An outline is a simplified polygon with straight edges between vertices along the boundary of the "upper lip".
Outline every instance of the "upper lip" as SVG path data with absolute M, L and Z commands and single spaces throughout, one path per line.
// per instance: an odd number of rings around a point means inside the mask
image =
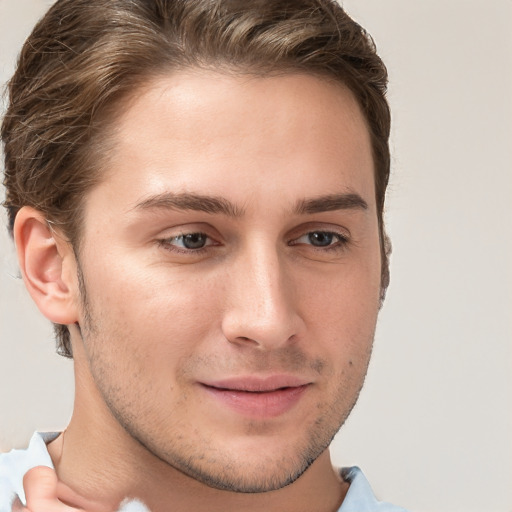
M 236 391 L 261 392 L 269 392 L 284 388 L 307 386 L 311 381 L 300 377 L 288 375 L 271 375 L 266 377 L 256 376 L 239 376 L 227 378 L 219 380 L 209 381 L 202 381 L 201 384 L 213 388 Z

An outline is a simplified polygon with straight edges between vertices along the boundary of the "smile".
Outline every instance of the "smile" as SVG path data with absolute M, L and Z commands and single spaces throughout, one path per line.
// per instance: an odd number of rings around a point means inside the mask
M 274 376 L 264 379 L 251 377 L 231 379 L 210 383 L 201 383 L 204 390 L 222 407 L 226 407 L 239 414 L 253 418 L 267 419 L 283 415 L 290 410 L 299 402 L 311 383 L 294 377 Z

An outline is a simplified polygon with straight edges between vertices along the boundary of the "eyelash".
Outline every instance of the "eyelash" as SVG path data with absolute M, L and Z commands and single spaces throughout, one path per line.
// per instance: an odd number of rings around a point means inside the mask
M 212 243 L 196 249 L 191 249 L 182 247 L 172 244 L 172 242 L 178 239 L 183 238 L 190 235 L 204 235 L 207 239 L 212 240 L 206 233 L 198 231 L 192 232 L 181 233 L 177 235 L 170 237 L 157 240 L 158 244 L 166 250 L 180 254 L 192 255 L 199 255 L 209 250 L 209 248 L 219 244 Z
M 316 246 L 312 244 L 308 244 L 315 250 L 325 252 L 331 251 L 335 252 L 345 250 L 345 249 L 349 242 L 349 239 L 347 235 L 334 231 L 324 230 L 318 229 L 320 230 L 311 230 L 292 241 L 289 245 L 299 245 L 298 240 L 304 237 L 307 237 L 313 234 L 320 234 L 325 235 L 332 236 L 335 242 L 325 246 Z
M 292 240 L 287 244 L 290 246 L 301 245 L 301 243 L 296 240 L 315 234 L 319 234 L 331 236 L 337 241 L 325 246 L 316 246 L 312 244 L 305 244 L 317 251 L 326 252 L 344 251 L 350 240 L 346 235 L 334 231 L 324 230 L 311 230 Z M 214 240 L 203 232 L 198 231 L 196 232 L 191 232 L 181 233 L 177 235 L 163 239 L 157 240 L 158 244 L 166 250 L 179 254 L 192 255 L 200 255 L 208 251 L 210 247 L 213 247 L 220 244 L 212 243 L 196 249 L 180 247 L 172 243 L 178 239 L 182 239 L 187 236 L 194 235 L 200 235 L 204 236 L 209 240 Z

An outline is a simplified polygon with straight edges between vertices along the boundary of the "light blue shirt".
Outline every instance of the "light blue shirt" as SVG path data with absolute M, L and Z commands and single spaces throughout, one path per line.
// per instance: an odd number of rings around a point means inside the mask
M 35 433 L 32 438 L 26 450 L 13 450 L 8 453 L 0 454 L 0 512 L 11 512 L 12 503 L 17 496 L 25 506 L 26 502 L 23 486 L 23 477 L 28 470 L 37 466 L 53 467 L 46 445 L 58 436 L 58 433 Z M 375 497 L 369 483 L 360 469 L 355 467 L 341 469 L 340 473 L 344 480 L 350 483 L 348 492 L 338 512 L 407 512 L 406 510 L 387 503 L 378 501 Z M 150 512 L 142 503 L 136 501 L 130 501 L 122 504 L 118 512 Z

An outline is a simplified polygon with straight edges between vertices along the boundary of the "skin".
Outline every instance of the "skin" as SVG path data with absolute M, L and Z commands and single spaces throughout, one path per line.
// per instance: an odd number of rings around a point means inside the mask
M 106 511 L 100 504 L 92 500 L 87 500 L 80 496 L 67 486 L 61 482 L 60 483 L 54 470 L 44 466 L 39 466 L 28 471 L 25 475 L 23 481 L 27 502 L 25 507 L 17 498 L 13 504 L 12 512 L 28 512 L 32 511 L 41 512 L 75 512 L 80 511 L 99 512 Z
M 139 498 L 153 510 L 201 510 L 335 511 L 348 489 L 330 463 L 328 445 L 356 402 L 367 369 L 380 302 L 380 254 L 371 147 L 366 123 L 351 93 L 341 85 L 314 76 L 295 74 L 272 77 L 251 77 L 194 70 L 157 78 L 130 100 L 116 124 L 113 149 L 104 178 L 86 197 L 83 236 L 77 259 L 70 245 L 34 210 L 25 207 L 18 215 L 15 232 L 24 280 L 40 309 L 52 321 L 70 325 L 76 378 L 75 410 L 68 429 L 48 447 L 60 480 L 85 499 L 94 499 L 103 510 L 114 510 L 126 495 Z M 237 395 L 243 411 L 216 395 L 208 384 L 255 377 L 266 382 L 295 379 L 298 398 L 270 399 L 270 392 Z M 198 211 L 194 196 L 212 197 L 212 211 Z

